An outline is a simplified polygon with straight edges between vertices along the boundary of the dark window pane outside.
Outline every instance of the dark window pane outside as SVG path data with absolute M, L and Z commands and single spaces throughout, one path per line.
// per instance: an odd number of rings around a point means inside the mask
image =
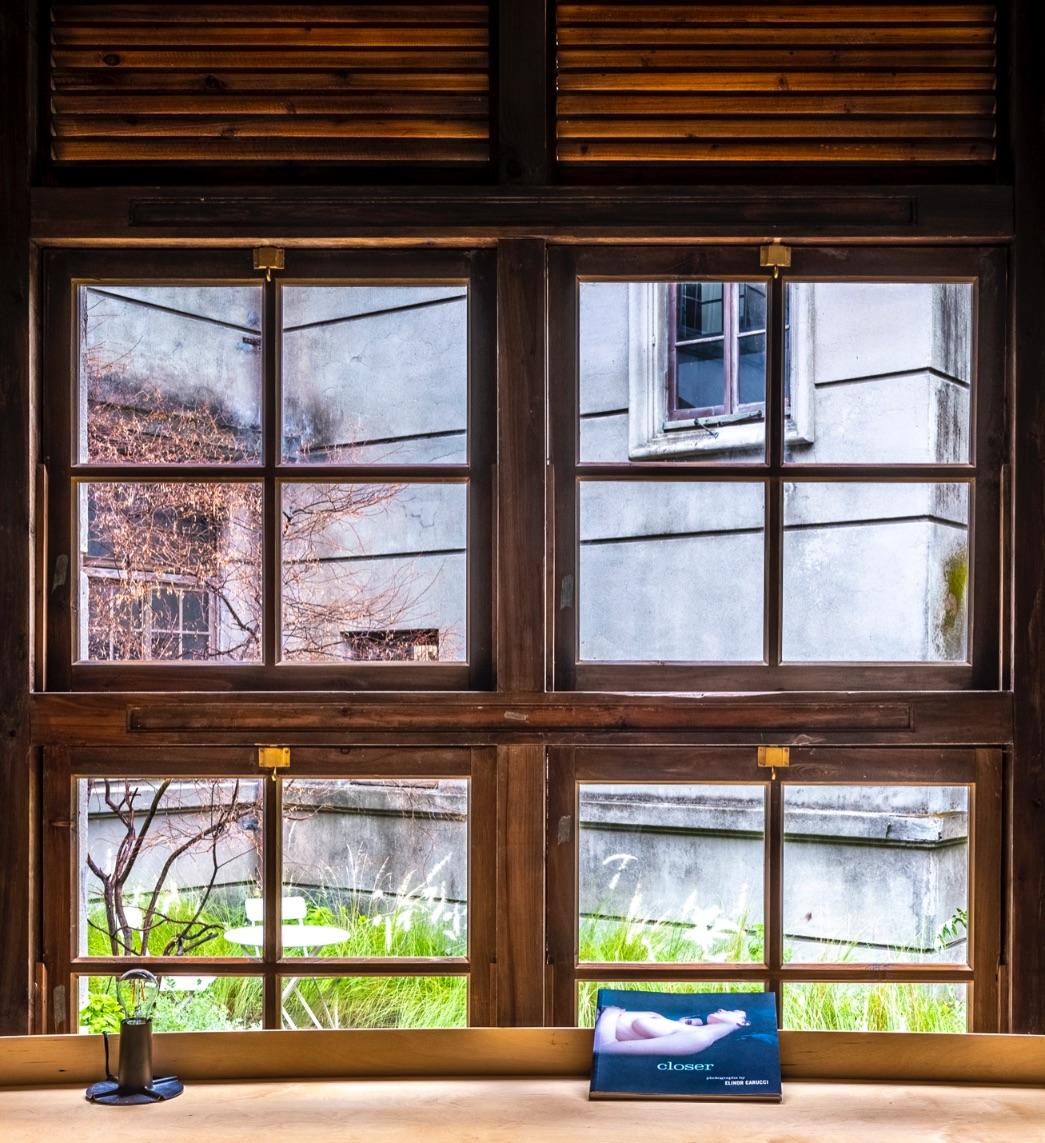
M 466 976 L 345 976 L 283 979 L 282 984 L 282 1022 L 285 1029 L 300 1030 L 366 1028 L 454 1028 L 467 1026 L 468 983 Z
M 764 334 L 751 334 L 740 337 L 738 341 L 738 359 L 739 371 L 738 384 L 739 402 L 741 404 L 765 404 L 766 376 L 766 339 Z
M 690 346 L 678 346 L 676 360 L 676 403 L 678 409 L 707 410 L 723 409 L 725 402 L 725 377 L 724 344 L 722 339 Z
M 282 348 L 282 453 L 287 462 L 318 464 L 462 464 L 467 462 L 468 314 L 467 285 L 287 286 L 281 291 L 283 315 Z
M 738 304 L 738 333 L 762 331 L 766 330 L 767 300 L 766 285 L 759 283 L 742 283 L 736 285 Z
M 207 463 L 219 464 L 258 463 L 261 457 L 261 406 L 262 366 L 261 333 L 262 292 L 259 286 L 154 286 L 113 284 L 78 288 L 80 341 L 78 405 L 80 426 L 77 459 L 82 462 L 152 464 Z
M 244 956 L 245 949 L 224 939 L 228 929 L 244 923 L 246 899 L 259 895 L 263 868 L 261 840 L 263 781 L 258 779 L 150 778 L 81 778 L 77 783 L 77 833 L 79 848 L 78 950 L 81 956 Z
M 256 483 L 182 482 L 142 482 L 93 482 L 80 485 L 80 519 L 89 521 L 90 535 L 80 538 L 79 650 L 90 659 L 169 661 L 188 659 L 218 663 L 256 661 L 260 656 L 261 622 L 261 485 Z
M 723 334 L 723 282 L 697 282 L 678 285 L 677 297 L 677 340 L 682 341 L 719 335 Z

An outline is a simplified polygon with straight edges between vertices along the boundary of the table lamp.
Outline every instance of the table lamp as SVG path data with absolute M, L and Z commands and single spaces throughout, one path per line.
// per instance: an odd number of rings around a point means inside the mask
M 85 1094 L 87 1101 L 112 1105 L 145 1104 L 173 1099 L 184 1090 L 181 1082 L 176 1076 L 154 1077 L 152 1070 L 152 1017 L 159 991 L 159 982 L 153 974 L 143 969 L 131 969 L 117 980 L 116 991 L 117 999 L 124 1014 L 120 1027 L 120 1045 L 118 1075 L 114 1077 L 110 1071 L 108 1033 L 103 1033 L 106 1079 L 89 1086 Z

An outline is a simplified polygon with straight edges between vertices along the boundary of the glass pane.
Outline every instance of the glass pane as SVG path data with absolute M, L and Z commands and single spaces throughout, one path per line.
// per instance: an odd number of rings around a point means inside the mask
M 744 993 L 765 991 L 762 982 L 674 981 L 630 981 L 622 982 L 580 981 L 577 985 L 577 1027 L 594 1027 L 599 989 L 614 989 L 641 992 L 653 992 L 687 994 Z
M 739 337 L 738 356 L 738 366 L 739 370 L 738 385 L 739 404 L 755 404 L 764 405 L 766 397 L 766 339 L 764 334 L 752 334 Z
M 227 464 L 261 461 L 262 293 L 261 286 L 137 286 L 133 285 L 79 286 L 79 437 L 77 456 L 81 462 L 149 464 L 208 463 Z
M 364 957 L 462 957 L 467 955 L 468 866 L 468 783 L 465 779 L 328 780 L 295 779 L 283 783 L 283 947 L 285 955 Z
M 259 896 L 262 874 L 262 781 L 253 779 L 182 779 L 90 778 L 77 781 L 79 954 L 94 956 L 244 956 L 243 948 L 225 939 L 227 929 L 243 923 L 246 898 Z
M 962 483 L 825 483 L 803 482 L 784 485 L 783 658 L 789 661 L 831 661 L 962 662 L 968 655 L 969 525 L 969 485 Z
M 402 1028 L 467 1027 L 467 976 L 355 976 L 344 977 L 284 978 L 282 982 L 282 1020 L 285 1029 Z
M 724 284 L 720 282 L 680 283 L 676 288 L 677 323 L 676 330 L 676 341 L 683 341 L 723 334 L 723 294 Z
M 965 786 L 798 786 L 784 785 L 784 959 L 799 962 L 931 962 L 966 963 L 969 898 L 969 792 Z
M 282 288 L 283 322 L 282 333 L 283 457 L 288 462 L 346 464 L 462 464 L 467 462 L 467 286 L 462 284 L 435 286 L 290 286 Z
M 461 662 L 466 660 L 467 569 L 467 487 L 464 483 L 350 484 L 287 483 L 282 490 L 282 649 L 285 660 L 307 663 L 338 663 L 360 659 L 417 662 Z
M 735 394 L 750 404 L 765 401 L 765 289 L 755 283 L 580 282 L 578 288 L 579 321 L 578 336 L 579 391 L 578 454 L 581 462 L 627 464 L 633 462 L 760 463 L 765 457 L 765 424 L 758 410 L 736 409 Z M 695 419 L 718 418 L 711 423 L 695 425 Z M 553 379 L 553 386 L 569 383 L 566 377 Z M 730 310 L 738 311 L 735 319 L 727 318 Z
M 822 1031 L 856 1031 L 964 1033 L 968 1031 L 968 988 L 962 984 L 868 983 L 817 983 L 786 983 L 783 987 L 783 1027 L 787 1029 Z
M 725 408 L 725 385 L 724 344 L 720 339 L 688 346 L 678 346 L 676 353 L 676 411 L 691 410 L 696 413 L 706 410 L 710 412 L 721 411 Z
M 787 365 L 793 423 L 788 434 L 785 459 L 797 463 L 964 463 L 970 461 L 971 389 L 973 376 L 974 290 L 972 283 L 929 283 L 809 282 L 787 284 L 786 299 L 790 341 Z
M 764 492 L 762 483 L 582 481 L 579 486 L 579 659 L 603 661 L 759 661 L 763 655 Z
M 163 974 L 160 978 L 160 990 L 152 1018 L 155 1032 L 259 1030 L 263 1023 L 263 982 L 261 978 L 237 976 L 192 976 Z M 122 1011 L 115 993 L 116 977 L 79 977 L 79 1029 L 81 1033 L 119 1032 Z
M 765 793 L 762 785 L 584 784 L 580 786 L 579 883 L 579 960 L 583 962 L 759 962 L 763 956 L 763 902 Z

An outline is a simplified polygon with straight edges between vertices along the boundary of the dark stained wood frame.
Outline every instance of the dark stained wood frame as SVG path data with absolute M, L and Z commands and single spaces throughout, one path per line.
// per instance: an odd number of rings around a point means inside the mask
M 246 749 L 171 748 L 156 750 L 113 749 L 49 750 L 46 757 L 44 875 L 48 888 L 44 918 L 43 960 L 51 987 L 49 1024 L 52 1032 L 76 1031 L 74 1001 L 76 976 L 119 974 L 136 965 L 170 973 L 261 976 L 265 982 L 265 1027 L 279 1028 L 278 993 L 280 976 L 373 976 L 455 975 L 468 977 L 468 1022 L 475 1027 L 495 1023 L 494 998 L 496 994 L 495 909 L 497 758 L 490 749 L 369 750 L 334 746 L 293 749 L 290 778 L 461 778 L 469 780 L 468 857 L 468 956 L 457 958 L 353 958 L 280 956 L 277 940 L 282 894 L 281 822 L 282 780 L 273 780 L 257 767 L 256 752 Z M 262 831 L 264 916 L 275 920 L 266 926 L 266 945 L 261 957 L 134 958 L 134 959 L 78 956 L 76 887 L 78 883 L 75 782 L 86 777 L 143 778 L 153 777 L 248 778 L 260 782 L 265 800 Z
M 380 251 L 367 253 L 294 251 L 279 285 L 312 283 L 464 281 L 469 285 L 469 458 L 462 465 L 306 466 L 281 464 L 278 435 L 279 379 L 278 282 L 264 283 L 263 364 L 264 460 L 258 465 L 106 465 L 70 463 L 75 434 L 76 396 L 75 287 L 101 281 L 202 282 L 257 285 L 263 279 L 251 270 L 247 252 L 180 252 L 51 253 L 48 257 L 44 373 L 49 399 L 44 406 L 44 459 L 50 492 L 47 527 L 48 549 L 57 561 L 65 554 L 68 566 L 64 583 L 48 596 L 46 667 L 49 688 L 83 690 L 139 687 L 152 690 L 293 688 L 378 689 L 487 687 L 491 674 L 492 485 L 494 436 L 492 429 L 493 355 L 493 261 L 490 253 Z M 366 663 L 312 666 L 279 662 L 279 632 L 277 499 L 283 483 L 336 479 L 377 482 L 467 482 L 468 491 L 468 590 L 467 661 L 463 663 Z M 80 480 L 184 480 L 199 479 L 263 484 L 263 663 L 229 665 L 77 663 L 74 650 L 76 577 L 74 485 Z
M 783 278 L 771 280 L 767 362 L 766 455 L 763 462 L 721 463 L 706 459 L 582 464 L 578 455 L 577 285 L 578 281 L 711 279 L 724 281 L 750 277 L 757 256 L 751 248 L 654 249 L 647 247 L 556 249 L 549 268 L 552 296 L 550 342 L 553 371 L 551 416 L 556 513 L 555 558 L 559 598 L 553 633 L 555 688 L 586 690 L 805 690 L 825 687 L 941 689 L 1000 686 L 1002 587 L 999 574 L 1002 466 L 1005 440 L 1004 263 L 1000 253 L 987 248 L 796 248 L 787 281 L 965 280 L 977 282 L 971 453 L 969 463 L 947 465 L 797 464 L 784 461 L 783 352 Z M 971 562 L 969 653 L 966 663 L 787 663 L 781 659 L 783 483 L 802 481 L 961 482 L 970 485 L 970 544 Z M 762 663 L 617 663 L 578 661 L 578 547 L 577 482 L 600 479 L 639 481 L 762 482 L 765 489 L 764 657 Z
M 753 751 L 730 748 L 553 748 L 549 764 L 548 865 L 549 905 L 548 936 L 552 1024 L 573 1025 L 576 1020 L 576 994 L 578 981 L 744 981 L 776 991 L 779 1017 L 782 985 L 788 981 L 949 982 L 971 984 L 970 1031 L 1003 1031 L 998 982 L 1002 953 L 998 892 L 1002 884 L 1001 751 L 953 749 L 910 750 L 794 748 L 788 769 L 771 773 L 757 767 Z M 765 793 L 764 887 L 765 957 L 763 963 L 582 963 L 578 961 L 578 915 L 579 787 L 581 783 L 697 783 L 761 785 Z M 898 785 L 947 784 L 970 786 L 969 963 L 963 967 L 941 963 L 783 963 L 783 788 L 789 784 Z

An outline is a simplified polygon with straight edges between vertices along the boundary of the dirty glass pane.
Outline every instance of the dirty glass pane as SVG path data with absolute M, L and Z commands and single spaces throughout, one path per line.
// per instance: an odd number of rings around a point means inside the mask
M 263 1023 L 263 980 L 258 977 L 211 975 L 200 976 L 163 974 L 159 976 L 160 988 L 152 1019 L 155 1032 L 259 1030 Z M 78 982 L 79 1032 L 84 1033 L 119 1032 L 122 1010 L 116 996 L 116 977 L 79 977 Z
M 868 983 L 801 982 L 783 984 L 783 1028 L 795 1030 L 825 1031 L 966 1033 L 968 1029 L 968 987 L 962 984 Z
M 765 452 L 766 296 L 764 283 L 618 281 L 579 283 L 579 392 L 578 453 L 581 463 L 677 462 L 722 463 L 762 462 Z
M 78 656 L 81 661 L 199 662 L 220 664 L 257 661 L 261 656 L 262 487 L 260 483 L 185 482 L 91 482 L 78 487 L 79 542 Z
M 463 284 L 446 285 L 287 286 L 282 289 L 282 451 L 286 462 L 321 464 L 462 464 L 467 462 L 467 287 Z
M 282 978 L 282 1024 L 285 1029 L 407 1028 L 467 1027 L 468 977 L 462 976 L 375 976 Z
M 100 778 L 77 780 L 78 951 L 84 956 L 238 956 L 251 954 L 225 938 L 227 930 L 244 922 L 246 899 L 259 896 L 262 874 L 262 781 L 253 779 L 209 778 Z
M 974 291 L 973 283 L 935 283 L 805 282 L 787 284 L 786 293 L 788 328 L 787 372 L 791 406 L 785 458 L 792 463 L 934 464 L 963 463 L 970 461 L 971 387 L 973 383 Z
M 797 482 L 784 485 L 783 622 L 783 657 L 785 661 L 916 662 L 963 662 L 968 656 L 968 627 L 970 495 L 966 483 L 837 483 Z
M 594 1027 L 597 1004 L 597 996 L 600 989 L 630 990 L 637 992 L 657 992 L 687 994 L 744 993 L 765 991 L 763 983 L 758 981 L 742 982 L 696 981 L 630 981 L 624 982 L 580 981 L 577 985 L 577 1027 Z
M 262 295 L 261 286 L 110 285 L 78 287 L 79 357 L 78 383 L 79 435 L 76 458 L 81 462 L 151 464 L 207 463 L 220 464 L 255 463 L 261 461 Z
M 787 961 L 845 963 L 938 962 L 964 964 L 968 962 L 969 860 L 970 824 L 968 787 L 962 786 L 860 786 L 784 785 L 784 954 Z
M 287 483 L 282 488 L 281 606 L 283 659 L 303 663 L 342 663 L 350 661 L 463 662 L 466 658 L 467 568 L 467 485 L 463 483 L 359 484 L 339 483 Z
M 763 656 L 764 489 L 762 483 L 581 481 L 579 488 L 579 659 L 591 661 L 643 661 L 710 662 L 759 661 Z
M 292 779 L 283 784 L 283 949 L 285 955 L 360 957 L 462 957 L 467 955 L 468 867 L 468 781 L 463 779 Z
M 763 955 L 764 787 L 760 785 L 666 784 L 591 784 L 580 785 L 579 866 L 579 960 L 583 962 L 759 962 Z

